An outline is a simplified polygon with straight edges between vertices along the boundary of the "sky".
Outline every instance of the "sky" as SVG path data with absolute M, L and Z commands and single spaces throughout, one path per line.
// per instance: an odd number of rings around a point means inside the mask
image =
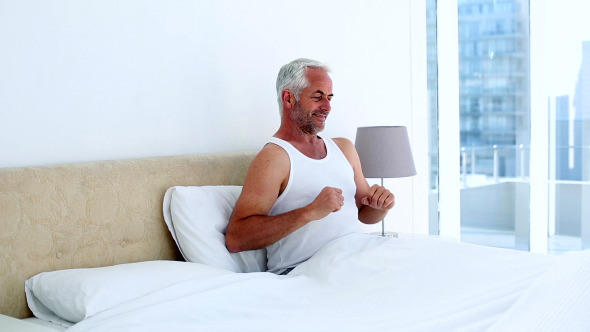
M 545 33 L 546 37 L 545 41 L 546 55 L 545 63 L 547 79 L 547 92 L 549 97 L 565 95 L 569 95 L 570 109 L 570 126 L 569 145 L 575 145 L 573 122 L 576 110 L 573 102 L 582 59 L 582 47 L 583 41 L 590 41 L 590 24 L 587 17 L 590 12 L 590 0 L 545 0 Z M 574 166 L 574 154 L 572 149 L 569 159 L 570 168 Z
M 582 56 L 582 41 L 590 41 L 590 21 L 587 16 L 590 12 L 590 1 L 586 0 L 545 0 L 546 8 L 546 17 L 545 15 L 546 28 L 545 32 L 546 36 L 545 43 L 546 53 L 547 91 L 550 96 L 569 95 L 572 100 L 578 78 Z

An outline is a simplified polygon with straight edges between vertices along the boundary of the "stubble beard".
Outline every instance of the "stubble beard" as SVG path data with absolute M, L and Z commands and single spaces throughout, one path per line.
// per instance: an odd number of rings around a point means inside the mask
M 321 112 L 319 111 L 314 111 L 310 113 L 303 111 L 300 106 L 299 102 L 296 102 L 295 106 L 292 112 L 290 113 L 290 117 L 292 121 L 298 128 L 302 133 L 307 134 L 315 135 L 323 130 L 325 126 L 319 126 L 315 124 L 313 120 L 313 116 L 314 112 Z

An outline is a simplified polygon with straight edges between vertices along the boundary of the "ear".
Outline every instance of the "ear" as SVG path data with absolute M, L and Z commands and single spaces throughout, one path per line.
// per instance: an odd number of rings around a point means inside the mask
M 290 109 L 294 107 L 296 102 L 295 97 L 292 91 L 287 89 L 282 91 L 282 96 L 281 96 L 283 104 L 283 108 L 286 109 Z

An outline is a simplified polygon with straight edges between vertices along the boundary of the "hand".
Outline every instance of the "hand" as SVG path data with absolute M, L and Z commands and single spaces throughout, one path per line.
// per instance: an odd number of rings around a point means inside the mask
M 384 210 L 388 210 L 392 208 L 395 204 L 395 196 L 388 190 L 385 187 L 377 185 L 373 185 L 370 189 L 368 196 L 361 199 L 361 203 L 376 209 Z
M 321 219 L 333 212 L 339 211 L 342 207 L 344 203 L 344 197 L 341 189 L 330 187 L 326 187 L 322 189 L 322 190 L 314 200 L 309 206 L 312 211 L 312 219 L 317 220 Z

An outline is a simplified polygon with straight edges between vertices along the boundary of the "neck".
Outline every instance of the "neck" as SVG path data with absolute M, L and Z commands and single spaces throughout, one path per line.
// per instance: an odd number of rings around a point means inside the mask
M 326 147 L 322 139 L 316 134 L 292 133 L 287 132 L 279 130 L 274 136 L 288 142 L 294 146 L 295 148 L 308 157 L 314 159 L 322 159 L 326 156 L 327 152 Z
M 292 143 L 292 142 L 296 142 L 302 144 L 313 144 L 320 139 L 316 132 L 310 133 L 294 127 L 281 126 L 278 131 L 273 136 L 276 137 Z

